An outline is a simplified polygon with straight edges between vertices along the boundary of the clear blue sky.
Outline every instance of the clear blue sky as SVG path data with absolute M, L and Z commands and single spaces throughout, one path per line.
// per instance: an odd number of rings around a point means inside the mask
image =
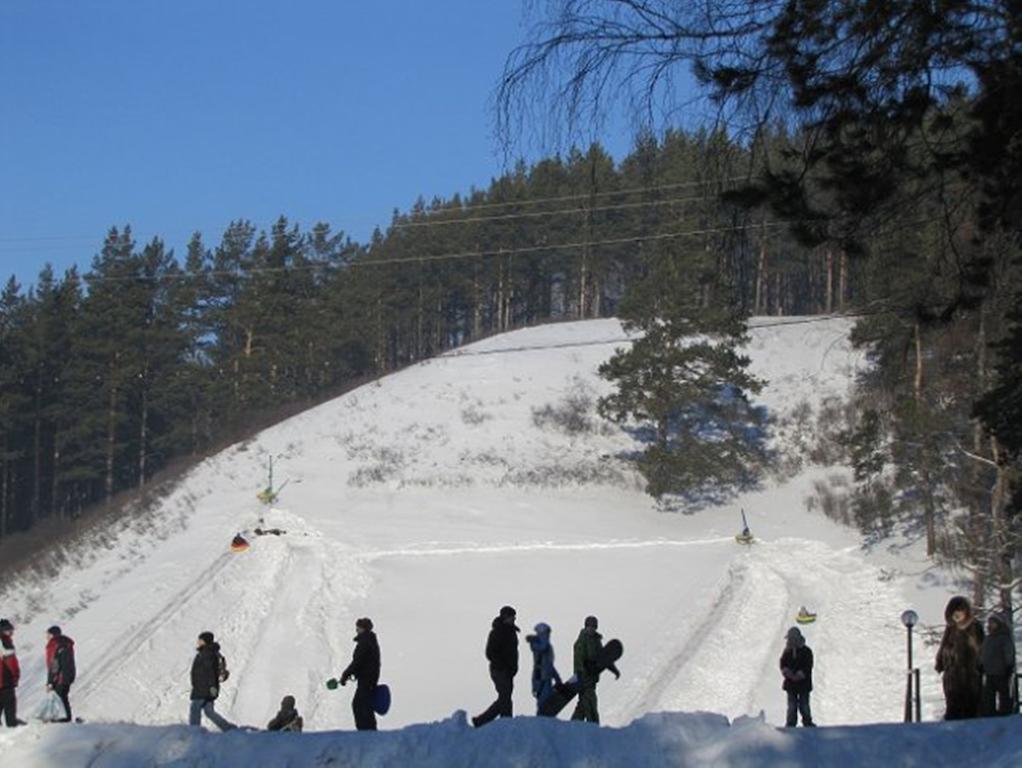
M 73 262 L 87 267 L 109 226 L 131 223 L 140 242 L 158 233 L 181 255 L 190 232 L 198 228 L 212 245 L 230 219 L 246 217 L 263 227 L 282 213 L 306 227 L 321 219 L 363 241 L 377 224 L 385 227 L 393 208 L 406 208 L 420 195 L 447 194 L 486 184 L 503 169 L 503 158 L 493 137 L 490 99 L 506 55 L 524 36 L 521 2 L 512 0 L 5 0 L 0 3 L 0 274 L 31 283 L 45 261 L 61 270 Z M 628 148 L 628 137 L 621 131 L 604 142 L 616 157 Z

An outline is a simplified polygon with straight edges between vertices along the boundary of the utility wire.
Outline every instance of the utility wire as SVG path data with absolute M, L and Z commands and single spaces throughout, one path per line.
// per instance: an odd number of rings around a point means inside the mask
M 435 222 L 420 221 L 389 224 L 387 228 L 402 228 L 412 226 L 425 226 L 429 224 L 445 224 L 463 221 L 490 220 L 484 217 L 467 219 L 463 214 L 483 210 L 513 206 L 518 207 L 576 200 L 587 200 L 612 196 L 624 196 L 648 192 L 658 192 L 675 189 L 682 189 L 747 179 L 743 175 L 717 180 L 701 182 L 688 182 L 579 194 L 496 203 L 469 205 L 458 208 L 425 211 L 420 214 L 407 213 L 399 214 L 399 218 L 407 218 L 414 215 L 422 215 L 431 219 L 436 218 Z M 93 242 L 97 239 L 94 235 L 55 235 L 51 236 L 0 236 L 0 244 L 34 243 Z M 525 212 L 505 215 L 509 217 L 520 216 L 553 215 L 557 212 Z M 661 205 L 668 201 L 642 201 L 624 206 Z M 704 200 L 707 196 L 694 196 L 680 200 Z M 603 208 L 591 208 L 582 210 L 612 210 L 617 206 L 608 206 Z M 448 214 L 462 214 L 460 218 L 441 219 Z M 190 229 L 185 236 L 190 236 L 203 228 L 198 227 Z M 563 213 L 577 213 L 579 208 L 564 209 Z M 207 228 L 216 231 L 220 226 Z
M 358 259 L 342 264 L 314 263 L 275 267 L 252 267 L 240 272 L 236 270 L 208 270 L 201 272 L 184 272 L 168 273 L 158 276 L 131 275 L 84 278 L 87 283 L 199 279 L 207 277 L 233 277 L 243 279 L 256 274 L 290 273 L 324 269 L 341 269 L 416 263 L 420 264 L 465 259 L 501 257 L 561 250 L 576 250 L 582 248 L 630 244 L 758 229 L 788 226 L 788 222 L 776 222 L 772 221 L 733 226 L 706 228 L 642 236 L 634 236 L 592 241 L 588 240 L 500 249 L 472 251 L 418 256 L 375 259 Z

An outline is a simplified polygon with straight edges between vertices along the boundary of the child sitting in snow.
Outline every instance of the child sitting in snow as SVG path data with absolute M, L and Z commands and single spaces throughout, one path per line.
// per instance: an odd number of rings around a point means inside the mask
M 797 626 L 788 629 L 786 647 L 780 659 L 780 668 L 784 681 L 782 686 L 788 696 L 786 727 L 793 727 L 797 725 L 797 715 L 801 713 L 803 727 L 814 727 L 810 707 L 810 694 L 812 687 L 813 653 L 805 643 L 805 639 Z
M 278 713 L 268 724 L 267 730 L 272 731 L 282 731 L 301 732 L 303 728 L 303 721 L 296 708 L 296 699 L 292 696 L 288 695 L 283 698 L 281 702 L 281 707 Z

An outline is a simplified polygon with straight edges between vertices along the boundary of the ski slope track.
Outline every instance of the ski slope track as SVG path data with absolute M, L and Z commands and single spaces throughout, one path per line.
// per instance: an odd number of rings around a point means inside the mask
M 914 542 L 867 550 L 857 534 L 806 508 L 815 484 L 848 474 L 846 468 L 810 466 L 715 506 L 660 512 L 623 456 L 640 448 L 630 433 L 597 418 L 593 404 L 608 388 L 597 367 L 628 339 L 616 320 L 546 325 L 498 336 L 394 374 L 279 424 L 201 463 L 141 522 L 125 521 L 98 547 L 43 584 L 16 578 L 0 587 L 0 614 L 13 618 L 23 671 L 21 711 L 29 714 L 42 697 L 44 628 L 57 622 L 76 640 L 80 675 L 71 700 L 87 724 L 63 729 L 36 725 L 0 735 L 0 753 L 18 756 L 17 765 L 425 765 L 624 764 L 611 758 L 628 754 L 634 765 L 767 765 L 920 764 L 898 750 L 919 749 L 923 732 L 957 747 L 926 751 L 926 766 L 945 764 L 973 744 L 967 725 L 931 725 L 931 730 L 852 727 L 900 720 L 903 692 L 903 608 L 913 607 L 935 625 L 954 582 L 927 562 Z M 559 671 L 571 674 L 571 646 L 586 614 L 598 614 L 604 635 L 624 642 L 620 682 L 606 675 L 598 691 L 604 728 L 526 719 L 496 723 L 477 733 L 467 727 L 464 713 L 481 711 L 494 697 L 482 651 L 492 617 L 505 602 L 516 606 L 523 634 L 539 621 L 551 623 Z M 794 411 L 817 413 L 828 399 L 845 397 L 864 360 L 847 342 L 852 321 L 838 317 L 782 326 L 767 318 L 754 321 L 748 349 L 754 371 L 768 383 L 758 400 L 776 420 L 775 447 L 789 451 Z M 195 637 L 204 629 L 216 633 L 231 670 L 217 709 L 237 723 L 263 727 L 284 694 L 295 695 L 311 735 L 214 734 L 185 728 Z M 351 734 L 350 688 L 332 692 L 323 685 L 350 661 L 354 619 L 365 614 L 376 624 L 394 704 L 378 736 Z M 804 631 L 816 655 L 814 715 L 823 728 L 813 734 L 777 732 L 785 707 L 777 663 L 788 627 L 802 604 L 820 614 Z M 926 719 L 941 715 L 940 685 L 928 662 L 934 649 L 922 648 Z M 985 723 L 982 737 L 1001 746 L 984 764 L 997 765 L 1022 743 Z M 517 714 L 533 713 L 525 643 L 514 700 Z M 256 501 L 272 456 L 277 484 L 288 482 L 272 508 Z M 750 547 L 734 542 L 742 507 L 758 540 Z M 570 403 L 588 404 L 570 431 L 560 424 Z M 228 552 L 231 537 L 242 530 L 252 545 L 244 554 Z M 256 527 L 282 529 L 283 535 L 254 535 Z

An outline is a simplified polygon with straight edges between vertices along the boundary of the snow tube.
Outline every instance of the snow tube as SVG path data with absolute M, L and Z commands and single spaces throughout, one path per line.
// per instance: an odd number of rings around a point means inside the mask
M 754 542 L 754 537 L 750 534 L 747 535 L 743 534 L 739 534 L 735 536 L 736 542 L 742 544 L 750 544 Z
M 239 535 L 232 540 L 230 547 L 230 552 L 239 553 L 248 550 L 250 546 L 248 542 L 242 537 Z
M 378 684 L 374 690 L 372 703 L 373 711 L 377 714 L 383 716 L 388 713 L 391 705 L 391 693 L 388 685 L 384 684 Z
M 818 614 L 807 612 L 809 611 L 802 612 L 800 611 L 796 618 L 796 622 L 799 624 L 809 624 L 815 622 Z

